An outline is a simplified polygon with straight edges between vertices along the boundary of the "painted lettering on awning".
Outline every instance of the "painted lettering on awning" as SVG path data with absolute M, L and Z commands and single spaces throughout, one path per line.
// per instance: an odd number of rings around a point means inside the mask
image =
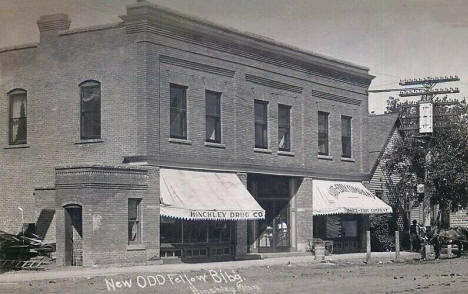
M 352 193 L 356 193 L 367 197 L 375 199 L 376 196 L 367 190 L 351 185 L 347 184 L 343 184 L 341 183 L 339 184 L 335 184 L 329 187 L 328 191 L 331 196 L 337 197 L 342 193 L 348 192 Z
M 264 211 L 217 211 L 195 210 L 190 210 L 190 218 L 211 219 L 236 219 L 259 218 L 264 218 Z

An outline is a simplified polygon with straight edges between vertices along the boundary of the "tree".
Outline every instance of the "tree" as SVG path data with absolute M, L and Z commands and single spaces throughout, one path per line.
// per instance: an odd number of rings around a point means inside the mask
M 400 105 L 400 101 L 399 98 L 397 98 L 390 96 L 387 100 L 387 104 L 386 109 L 384 113 L 387 114 L 394 113 L 398 113 L 400 108 L 399 105 Z
M 421 202 L 416 193 L 416 183 L 424 183 L 431 196 L 430 200 L 431 204 L 438 204 L 441 210 L 460 205 L 465 207 L 468 203 L 468 109 L 466 103 L 460 102 L 445 108 L 446 119 L 440 127 L 435 127 L 433 134 L 430 138 L 420 138 L 413 136 L 403 136 L 395 142 L 393 149 L 384 156 L 384 170 L 389 176 L 393 175 L 400 179 L 394 186 L 393 192 L 397 210 L 404 217 L 405 229 L 409 224 L 408 208 L 417 201 Z M 439 215 L 436 225 L 440 224 L 441 219 Z M 390 106 L 397 103 L 391 102 Z

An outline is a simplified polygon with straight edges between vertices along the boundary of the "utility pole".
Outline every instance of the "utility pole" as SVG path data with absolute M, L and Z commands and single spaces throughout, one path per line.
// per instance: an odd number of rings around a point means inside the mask
M 448 117 L 453 114 L 447 113 L 448 106 L 458 104 L 457 100 L 444 98 L 439 99 L 437 95 L 460 93 L 458 88 L 439 88 L 438 85 L 443 83 L 460 81 L 459 76 L 430 77 L 400 80 L 399 85 L 407 88 L 372 90 L 367 91 L 371 93 L 390 92 L 399 91 L 399 97 L 412 97 L 419 96 L 420 100 L 413 102 L 406 101 L 400 104 L 399 115 L 401 126 L 399 129 L 405 137 L 410 137 L 421 142 L 427 151 L 432 141 L 432 135 L 435 129 L 447 127 Z M 425 227 L 429 227 L 435 223 L 431 219 L 432 208 L 430 203 L 431 193 L 427 186 L 427 181 L 428 173 L 427 166 L 429 165 L 431 156 L 430 152 L 426 152 L 423 178 L 417 188 L 417 193 L 420 194 L 423 206 L 423 218 Z
M 445 113 L 442 109 L 447 107 L 450 104 L 455 104 L 456 102 L 452 100 L 446 100 L 448 98 L 438 99 L 436 95 L 459 93 L 458 88 L 437 88 L 438 84 L 459 81 L 459 76 L 434 77 L 414 79 L 409 79 L 401 80 L 399 86 L 416 86 L 420 89 L 401 89 L 399 97 L 408 97 L 421 96 L 420 100 L 413 103 L 402 104 L 400 114 L 401 128 L 405 135 L 420 141 L 426 149 L 424 169 L 424 175 L 418 188 L 422 199 L 423 211 L 423 224 L 428 230 L 435 224 L 435 220 L 432 216 L 434 211 L 431 205 L 431 191 L 428 186 L 428 167 L 432 156 L 428 150 L 431 145 L 434 128 L 443 127 L 446 117 L 444 117 Z

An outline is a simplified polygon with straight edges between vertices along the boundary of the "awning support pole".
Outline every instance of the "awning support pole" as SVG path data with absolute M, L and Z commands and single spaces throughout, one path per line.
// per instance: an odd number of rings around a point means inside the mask
M 400 260 L 400 244 L 399 231 L 395 231 L 395 262 L 399 262 Z
M 367 246 L 366 251 L 366 263 L 369 264 L 371 260 L 371 244 L 370 235 L 370 231 L 366 231 L 366 242 Z

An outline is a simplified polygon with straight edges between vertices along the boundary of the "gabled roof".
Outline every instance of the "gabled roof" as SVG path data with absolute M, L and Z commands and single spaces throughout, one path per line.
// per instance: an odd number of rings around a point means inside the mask
M 385 149 L 393 134 L 397 124 L 398 118 L 398 113 L 391 113 L 393 114 L 371 115 L 368 118 L 368 139 L 369 161 L 370 173 L 373 174 L 380 158 L 385 150 Z

